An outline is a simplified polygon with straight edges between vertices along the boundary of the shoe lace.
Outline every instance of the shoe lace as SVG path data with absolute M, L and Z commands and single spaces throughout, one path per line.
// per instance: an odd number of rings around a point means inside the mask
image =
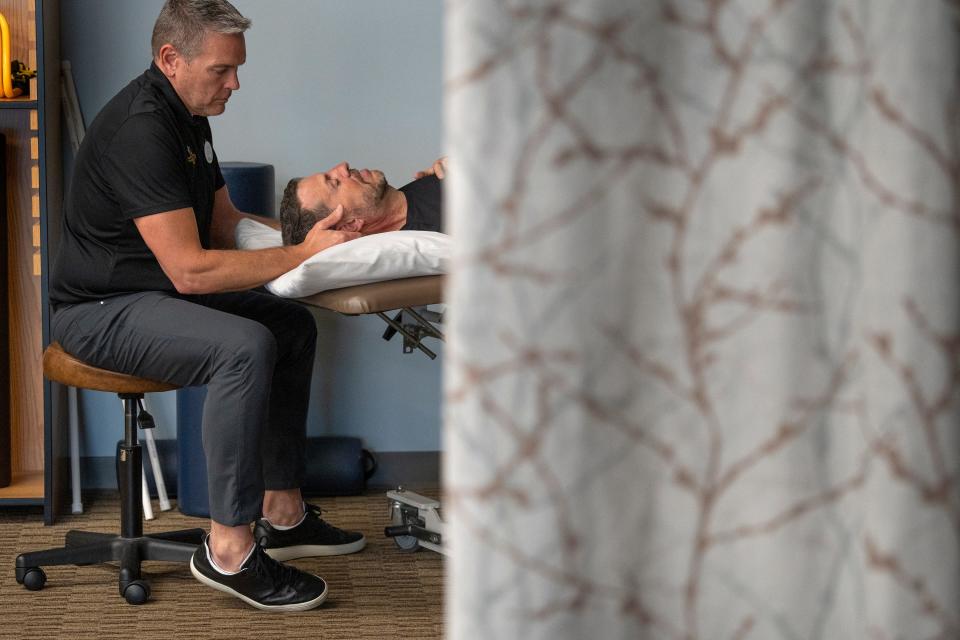
M 307 503 L 305 503 L 305 512 L 314 514 L 316 516 L 317 526 L 323 531 L 334 535 L 339 538 L 341 538 L 347 534 L 344 531 L 324 520 L 321 516 L 321 510 L 318 506 Z
M 251 569 L 255 576 L 268 578 L 274 585 L 287 584 L 291 584 L 296 580 L 299 570 L 294 567 L 284 564 L 270 557 L 258 543 L 251 564 Z

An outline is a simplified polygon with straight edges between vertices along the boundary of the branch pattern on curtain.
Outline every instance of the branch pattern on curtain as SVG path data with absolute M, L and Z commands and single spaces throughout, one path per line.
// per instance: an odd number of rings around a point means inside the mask
M 451 159 L 449 202 L 457 251 L 445 372 L 445 494 L 452 554 L 447 605 L 449 636 L 455 639 L 828 639 L 960 638 L 960 438 L 958 434 L 960 181 L 958 3 L 945 1 L 853 0 L 451 0 L 447 5 L 446 133 Z

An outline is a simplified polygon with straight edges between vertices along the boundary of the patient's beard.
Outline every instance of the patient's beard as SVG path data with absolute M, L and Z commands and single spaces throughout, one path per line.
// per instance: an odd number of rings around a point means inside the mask
M 360 217 L 364 218 L 373 217 L 377 217 L 377 211 L 382 205 L 388 186 L 386 179 L 381 175 L 379 181 L 375 184 L 371 184 L 369 190 L 364 191 L 362 203 L 355 208 L 354 213 L 355 217 Z
M 371 192 L 365 194 L 365 201 L 363 206 L 368 207 L 377 206 L 382 202 L 388 187 L 389 186 L 384 175 L 380 172 L 379 179 L 375 184 L 370 185 L 372 188 Z
M 383 178 L 377 186 L 376 191 L 372 190 L 364 195 L 363 202 L 359 206 L 352 208 L 349 212 L 351 218 L 358 218 L 364 221 L 364 234 L 383 231 L 382 225 L 386 223 L 391 213 L 388 209 L 387 197 L 388 193 L 396 191 Z

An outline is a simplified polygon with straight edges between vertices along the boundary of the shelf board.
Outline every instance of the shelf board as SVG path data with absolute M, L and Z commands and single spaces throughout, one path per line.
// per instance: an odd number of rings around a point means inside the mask
M 6 487 L 0 488 L 0 503 L 42 504 L 44 492 L 44 476 L 43 471 L 28 471 L 13 474 L 12 483 Z
M 37 109 L 38 105 L 37 100 L 26 97 L 21 98 L 16 98 L 8 99 L 4 98 L 0 99 L 0 109 Z

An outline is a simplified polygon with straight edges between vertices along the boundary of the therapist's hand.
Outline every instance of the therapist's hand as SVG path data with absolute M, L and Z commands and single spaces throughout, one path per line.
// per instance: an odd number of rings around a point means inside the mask
M 358 238 L 362 234 L 352 231 L 336 230 L 332 228 L 341 221 L 343 214 L 343 206 L 338 204 L 338 207 L 326 217 L 317 222 L 307 234 L 301 245 L 308 254 L 304 259 L 332 246 Z
M 419 171 L 415 174 L 415 178 L 418 179 L 431 175 L 436 175 L 438 179 L 444 179 L 447 168 L 447 157 L 445 156 L 440 158 L 429 168 L 423 171 Z

